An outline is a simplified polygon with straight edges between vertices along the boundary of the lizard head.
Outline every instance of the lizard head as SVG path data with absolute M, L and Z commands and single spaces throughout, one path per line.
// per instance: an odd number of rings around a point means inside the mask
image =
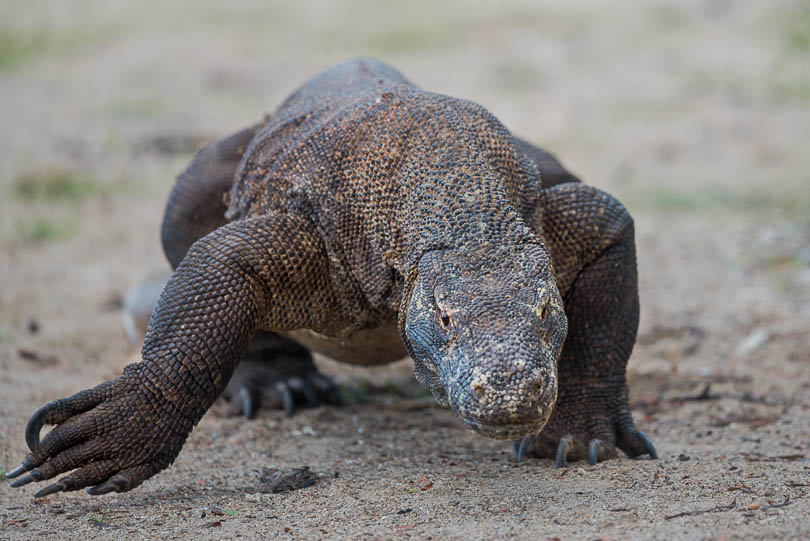
M 444 406 L 451 406 L 466 425 L 483 436 L 501 439 L 517 439 L 540 431 L 550 416 L 557 394 L 557 361 L 567 333 L 567 322 L 561 297 L 553 277 L 548 253 L 536 243 L 516 246 L 489 247 L 477 250 L 454 249 L 427 252 L 419 261 L 416 281 L 406 305 L 401 331 L 414 360 L 416 378 L 430 388 L 438 402 Z

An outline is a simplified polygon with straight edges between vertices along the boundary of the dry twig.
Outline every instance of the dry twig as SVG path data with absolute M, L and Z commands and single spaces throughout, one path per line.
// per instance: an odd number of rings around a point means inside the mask
M 722 512 L 729 511 L 735 509 L 737 504 L 735 499 L 731 504 L 725 505 L 717 506 L 713 508 L 704 510 L 686 511 L 672 515 L 667 516 L 663 517 L 667 520 L 685 516 L 691 516 L 708 513 Z

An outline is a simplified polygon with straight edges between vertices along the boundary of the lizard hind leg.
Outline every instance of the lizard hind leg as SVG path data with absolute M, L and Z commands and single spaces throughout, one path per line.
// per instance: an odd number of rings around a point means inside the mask
M 194 242 L 226 223 L 225 214 L 227 208 L 224 201 L 224 194 L 230 191 L 234 178 L 243 155 L 261 125 L 257 124 L 222 139 L 207 146 L 199 151 L 188 166 L 178 177 L 169 197 L 164 213 L 161 234 L 164 252 L 173 269 L 177 268 Z
M 237 368 L 222 396 L 226 404 L 225 411 L 228 415 L 242 415 L 251 420 L 259 409 L 283 409 L 287 415 L 292 415 L 297 406 L 303 404 L 311 408 L 317 407 L 323 403 L 339 405 L 341 401 L 339 389 L 333 381 L 319 372 L 314 363 L 311 353 L 304 347 L 275 333 L 259 330 L 252 340 L 247 353 Z

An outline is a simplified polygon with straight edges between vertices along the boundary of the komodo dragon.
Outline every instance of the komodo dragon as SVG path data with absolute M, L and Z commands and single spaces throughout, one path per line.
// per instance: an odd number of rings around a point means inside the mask
M 372 60 L 353 60 L 328 70 L 299 88 L 266 120 L 201 150 L 179 178 L 167 204 L 162 235 L 165 253 L 175 269 L 153 312 L 139 362 L 126 367 L 121 376 L 39 409 L 24 432 L 30 451 L 19 468 L 7 473 L 15 487 L 73 472 L 34 494 L 38 497 L 85 487 L 91 495 L 128 491 L 171 464 L 197 422 L 223 392 L 240 364 L 229 392 L 249 417 L 257 405 L 290 407 L 293 391 L 312 402 L 331 397 L 332 386 L 313 367 L 310 349 L 344 362 L 372 365 L 411 355 L 416 378 L 475 432 L 486 437 L 513 440 L 517 456 L 556 457 L 557 465 L 587 457 L 590 463 L 617 456 L 617 447 L 630 456 L 657 455 L 648 437 L 635 429 L 628 405 L 625 368 L 635 340 L 639 315 L 633 222 L 625 208 L 610 195 L 580 183 L 550 155 L 517 138 L 479 104 L 421 90 L 390 67 Z M 43 424 L 59 425 L 39 441 Z

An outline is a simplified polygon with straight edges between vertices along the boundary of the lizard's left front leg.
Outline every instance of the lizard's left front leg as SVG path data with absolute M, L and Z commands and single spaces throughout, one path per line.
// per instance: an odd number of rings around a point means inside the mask
M 128 365 L 121 376 L 74 395 L 45 405 L 30 418 L 25 435 L 30 451 L 19 468 L 7 473 L 14 488 L 68 474 L 35 494 L 36 498 L 87 487 L 92 495 L 129 491 L 172 463 L 192 429 L 224 389 L 258 327 L 279 331 L 309 327 L 326 333 L 337 323 L 327 307 L 339 306 L 340 297 L 334 293 L 328 271 L 329 260 L 322 240 L 310 222 L 290 214 L 269 214 L 224 225 L 194 243 L 167 284 L 154 311 L 142 351 L 143 362 Z M 40 441 L 40 432 L 44 424 L 58 425 Z
M 639 309 L 633 221 L 624 207 L 612 196 L 585 185 L 565 184 L 542 191 L 542 234 L 550 253 L 558 286 L 563 295 L 569 330 L 558 364 L 559 385 L 558 398 L 550 420 L 528 450 L 529 455 L 555 458 L 558 467 L 564 466 L 567 459 L 575 460 L 587 457 L 590 464 L 616 456 L 617 447 L 632 457 L 647 453 L 653 458 L 657 457 L 655 449 L 647 437 L 635 428 L 628 404 L 626 366 L 636 338 L 639 316 Z

